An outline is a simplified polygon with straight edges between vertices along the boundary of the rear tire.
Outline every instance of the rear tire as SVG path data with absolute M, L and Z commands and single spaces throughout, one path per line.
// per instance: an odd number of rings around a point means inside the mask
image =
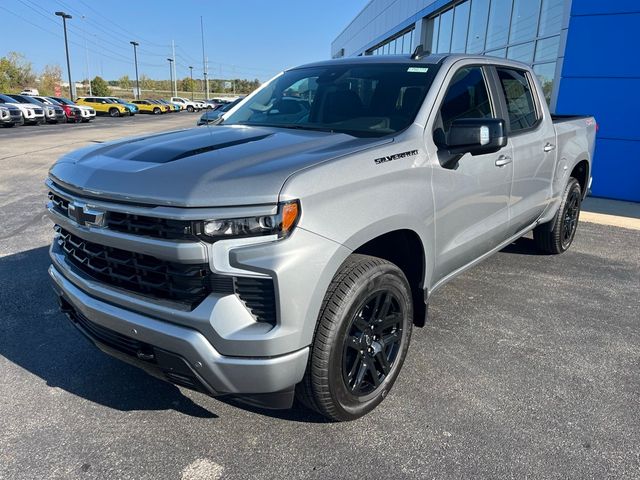
M 580 184 L 575 178 L 571 177 L 564 191 L 561 203 L 553 219 L 549 222 L 538 226 L 534 229 L 533 234 L 535 242 L 539 250 L 548 254 L 560 254 L 568 250 L 572 243 L 576 233 L 579 217 L 581 207 L 582 195 Z
M 111 108 L 110 107 L 109 112 L 110 117 L 117 118 L 115 117 L 120 117 L 120 111 L 116 108 Z
M 187 111 L 191 113 L 193 113 L 195 109 L 194 108 L 194 107 L 190 105 L 188 106 L 187 107 Z
M 412 296 L 405 274 L 395 265 L 380 258 L 354 254 L 345 261 L 331 282 L 322 305 L 305 375 L 302 382 L 296 386 L 297 397 L 305 405 L 333 421 L 346 421 L 356 419 L 368 413 L 381 403 L 395 382 L 407 353 L 410 340 L 413 318 Z

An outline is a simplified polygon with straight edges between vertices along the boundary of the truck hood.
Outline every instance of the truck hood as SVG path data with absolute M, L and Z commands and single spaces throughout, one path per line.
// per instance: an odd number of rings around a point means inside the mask
M 197 128 L 117 141 L 81 149 L 62 157 L 49 171 L 53 181 L 69 189 L 91 196 L 146 204 L 191 207 L 210 207 L 276 203 L 281 189 L 287 178 L 295 172 L 318 163 L 388 142 L 393 139 L 357 138 L 345 134 L 266 127 L 232 126 L 198 127 Z

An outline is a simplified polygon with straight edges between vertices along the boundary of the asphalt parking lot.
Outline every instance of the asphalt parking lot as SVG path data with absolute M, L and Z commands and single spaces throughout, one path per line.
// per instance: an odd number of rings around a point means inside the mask
M 442 478 L 640 478 L 640 231 L 581 222 L 572 250 L 559 257 L 537 255 L 529 238 L 524 238 L 452 282 L 433 298 L 427 327 L 415 330 L 406 364 L 393 390 L 381 406 L 365 418 L 347 424 L 331 424 L 297 406 L 291 411 L 272 412 L 246 408 L 166 384 L 103 354 L 86 342 L 59 312 L 46 273 L 52 229 L 43 212 L 46 193 L 43 183 L 48 168 L 59 155 L 87 144 L 126 136 L 194 125 L 199 115 L 184 113 L 159 117 L 103 118 L 92 124 L 0 129 L 0 439 L 0 479 L 149 479 Z

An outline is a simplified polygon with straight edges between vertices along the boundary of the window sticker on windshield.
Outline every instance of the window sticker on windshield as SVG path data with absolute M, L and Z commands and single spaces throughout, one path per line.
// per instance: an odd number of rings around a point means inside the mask
M 407 71 L 409 73 L 427 73 L 429 69 L 428 67 L 409 67 Z

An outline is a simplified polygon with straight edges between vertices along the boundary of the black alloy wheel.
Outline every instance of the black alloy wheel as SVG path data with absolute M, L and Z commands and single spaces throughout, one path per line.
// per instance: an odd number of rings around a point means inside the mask
M 549 254 L 561 254 L 568 250 L 573 242 L 577 230 L 583 195 L 583 191 L 577 179 L 570 177 L 562 195 L 562 200 L 553 218 L 549 221 L 535 227 L 533 231 L 534 240 L 539 250 L 544 253 Z
M 326 292 L 320 312 L 304 378 L 296 387 L 297 398 L 305 405 L 333 421 L 348 421 L 361 417 L 374 409 L 386 398 L 398 376 L 409 347 L 413 320 L 413 304 L 411 288 L 403 271 L 396 265 L 382 258 L 352 253 L 345 261 L 336 273 Z
M 349 391 L 355 396 L 361 397 L 373 393 L 382 383 L 391 370 L 400 350 L 402 335 L 403 313 L 400 301 L 391 290 L 381 290 L 370 296 L 359 309 L 351 321 L 343 348 L 342 371 L 343 379 Z
M 566 250 L 571 244 L 576 233 L 580 209 L 580 190 L 574 188 L 570 193 L 565 205 L 561 227 L 561 241 L 563 250 Z

